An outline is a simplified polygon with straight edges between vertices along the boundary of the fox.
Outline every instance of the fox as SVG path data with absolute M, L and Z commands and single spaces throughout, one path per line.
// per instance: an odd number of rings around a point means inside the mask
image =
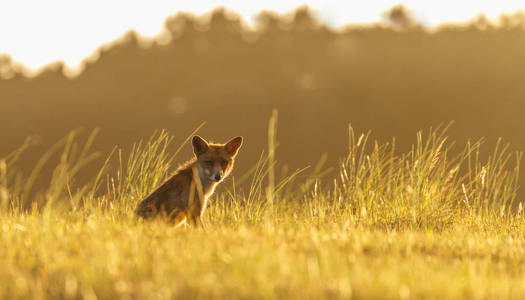
M 192 139 L 194 157 L 180 166 L 168 179 L 138 204 L 135 213 L 140 219 L 150 219 L 161 216 L 175 227 L 190 223 L 194 226 L 205 228 L 202 218 L 208 202 L 218 184 L 226 178 L 231 172 L 239 149 L 244 141 L 242 136 L 236 137 L 224 144 L 209 142 L 196 134 Z

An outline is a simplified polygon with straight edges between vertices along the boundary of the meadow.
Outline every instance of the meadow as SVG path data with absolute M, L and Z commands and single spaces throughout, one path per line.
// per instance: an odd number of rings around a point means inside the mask
M 349 127 L 347 156 L 341 159 L 338 169 L 324 168 L 323 161 L 282 175 L 275 157 L 279 147 L 275 137 L 276 114 L 269 125 L 268 146 L 250 171 L 232 176 L 214 196 L 205 216 L 206 230 L 187 227 L 175 229 L 162 221 L 142 222 L 132 215 L 136 204 L 162 181 L 183 158 L 177 155 L 184 143 L 173 152 L 168 151 L 174 138 L 165 132 L 157 132 L 148 141 L 137 142 L 129 154 L 117 148 L 101 163 L 100 170 L 88 183 L 73 184 L 75 176 L 97 157 L 90 150 L 97 132 L 83 139 L 74 131 L 44 154 L 31 173 L 24 176 L 16 167 L 27 145 L 0 160 L 0 299 L 400 299 L 519 299 L 525 295 L 525 221 L 521 202 L 517 203 L 520 153 L 511 153 L 501 141 L 495 149 L 485 149 L 481 140 L 458 145 L 447 138 L 448 125 L 417 133 L 410 151 L 398 154 L 394 141 L 381 144 L 370 139 L 370 134 L 359 134 Z M 57 152 L 59 157 L 46 190 L 34 192 L 33 184 L 44 168 L 48 168 Z M 490 153 L 484 161 L 484 151 Z

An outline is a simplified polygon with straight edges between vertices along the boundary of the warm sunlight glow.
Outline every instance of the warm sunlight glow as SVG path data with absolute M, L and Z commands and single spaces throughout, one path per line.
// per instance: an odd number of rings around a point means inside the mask
M 461 1 L 443 0 L 438 2 L 429 0 L 410 0 L 400 1 L 386 0 L 362 1 L 330 0 L 311 0 L 307 1 L 291 0 L 271 0 L 257 3 L 239 0 L 221 1 L 208 0 L 200 1 L 84 1 L 62 1 L 58 0 L 42 1 L 10 1 L 0 9 L 0 53 L 10 54 L 14 60 L 34 69 L 56 60 L 63 60 L 70 66 L 76 66 L 102 44 L 107 43 L 120 36 L 130 29 L 134 29 L 142 35 L 151 36 L 159 32 L 166 17 L 179 11 L 185 11 L 202 14 L 218 6 L 224 6 L 242 15 L 248 23 L 253 21 L 253 16 L 262 10 L 272 10 L 282 13 L 292 10 L 298 6 L 306 4 L 315 9 L 321 19 L 331 26 L 339 26 L 349 23 L 361 23 L 380 21 L 382 12 L 397 4 L 402 4 L 411 9 L 417 19 L 427 26 L 432 26 L 445 22 L 463 21 L 482 13 L 493 19 L 503 12 L 509 12 L 525 8 L 524 1 L 503 0 L 499 1 Z

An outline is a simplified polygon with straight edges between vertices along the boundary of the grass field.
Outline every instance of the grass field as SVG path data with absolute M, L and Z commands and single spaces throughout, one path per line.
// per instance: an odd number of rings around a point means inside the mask
M 74 133 L 64 139 L 37 164 L 34 173 L 23 175 L 16 170 L 16 161 L 22 158 L 20 150 L 0 160 L 0 299 L 191 299 L 196 298 L 259 299 L 521 299 L 525 293 L 525 225 L 521 203 L 517 203 L 520 154 L 509 153 L 500 143 L 487 160 L 481 160 L 481 142 L 470 142 L 462 148 L 446 138 L 446 127 L 417 134 L 413 149 L 407 153 L 396 153 L 394 143 L 380 145 L 369 140 L 368 135 L 355 134 L 350 127 L 348 153 L 337 170 L 326 170 L 321 163 L 289 174 L 276 174 L 274 129 L 270 125 L 269 149 L 252 171 L 225 182 L 223 192 L 215 195 L 205 217 L 206 231 L 187 227 L 175 230 L 161 221 L 143 223 L 135 219 L 132 212 L 137 203 L 167 176 L 177 158 L 167 151 L 171 138 L 165 133 L 156 134 L 149 142 L 137 143 L 129 157 L 116 149 L 91 182 L 76 188 L 71 187 L 72 178 L 95 158 L 89 150 L 94 134 L 83 145 L 77 144 Z M 54 152 L 62 153 L 47 189 L 41 193 L 34 191 L 33 183 Z

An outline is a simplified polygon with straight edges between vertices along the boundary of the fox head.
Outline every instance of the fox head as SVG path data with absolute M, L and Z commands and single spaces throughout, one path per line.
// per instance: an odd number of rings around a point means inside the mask
M 209 143 L 198 135 L 197 135 L 192 138 L 192 143 L 195 155 L 197 159 L 197 165 L 201 178 L 204 178 L 213 182 L 219 182 L 227 176 L 231 172 L 235 158 L 244 138 L 240 137 L 237 137 L 224 144 L 219 144 Z

